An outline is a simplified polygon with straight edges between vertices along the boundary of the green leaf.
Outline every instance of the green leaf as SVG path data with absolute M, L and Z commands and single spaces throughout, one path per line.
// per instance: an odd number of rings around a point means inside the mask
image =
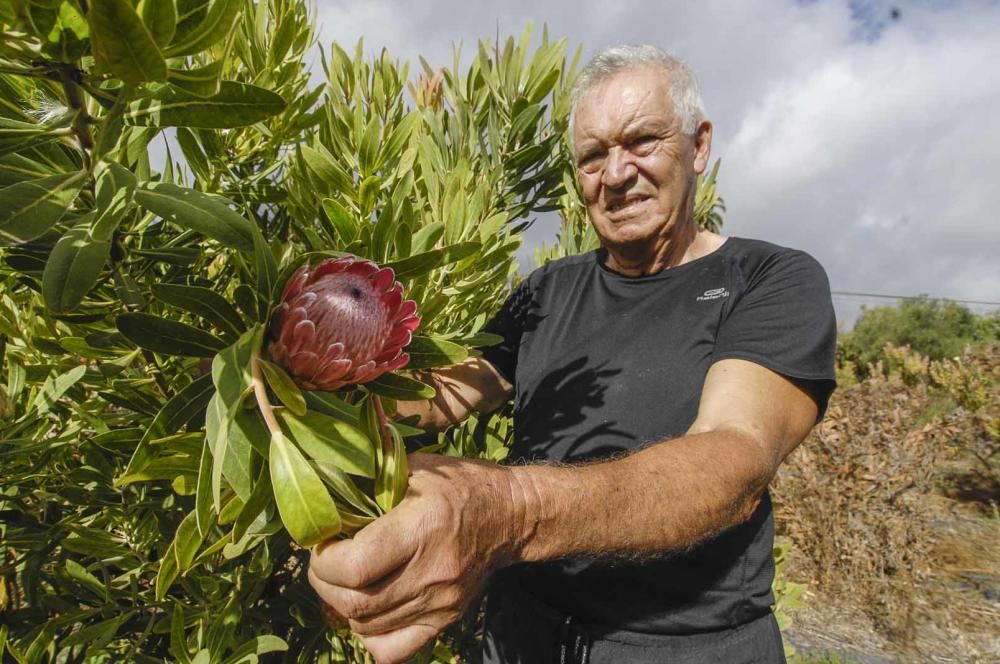
M 146 250 L 132 249 L 130 253 L 140 257 L 162 262 L 172 265 L 183 267 L 191 265 L 197 261 L 200 257 L 202 252 L 200 248 L 196 247 L 162 247 L 164 248 Z
M 99 597 L 107 599 L 108 589 L 101 581 L 84 567 L 72 559 L 67 559 L 65 563 L 65 568 L 69 576 Z
M 257 656 L 275 652 L 282 652 L 288 649 L 287 643 L 282 639 L 273 635 L 263 635 L 254 638 L 237 648 L 230 657 L 225 660 L 223 664 L 242 664 L 246 663 L 257 662 Z
M 401 154 L 418 126 L 422 120 L 422 114 L 418 111 L 412 111 L 401 119 L 379 150 L 379 155 L 374 170 L 378 169 L 387 158 L 394 158 Z
M 174 659 L 181 664 L 190 664 L 190 657 L 187 650 L 187 645 L 184 627 L 185 625 L 183 606 L 180 602 L 174 602 L 171 612 L 170 621 L 170 652 Z M 153 0 L 147 0 L 148 3 Z
M 157 601 L 162 601 L 170 587 L 177 578 L 179 571 L 177 567 L 177 560 L 173 542 L 161 558 L 155 584 L 155 596 Z
M 127 476 L 140 472 L 150 460 L 150 441 L 175 433 L 205 407 L 212 394 L 212 382 L 210 376 L 202 376 L 187 385 L 168 400 L 157 413 L 142 438 L 136 446 L 125 472 Z M 115 483 L 123 481 L 119 479 Z
M 273 253 L 262 233 L 257 225 L 251 225 L 254 246 L 253 263 L 255 274 L 255 281 L 258 292 L 260 319 L 266 319 L 274 296 L 273 292 L 277 283 L 278 275 L 278 266 Z
M 198 527 L 196 512 L 192 511 L 182 520 L 178 527 L 171 547 L 174 551 L 179 573 L 185 573 L 190 567 L 203 541 L 202 535 Z
M 209 98 L 219 93 L 221 86 L 221 74 L 226 60 L 221 59 L 198 68 L 186 70 L 169 68 L 167 76 L 169 82 L 174 86 L 199 98 Z
M 104 161 L 95 169 L 97 180 L 95 189 L 96 209 L 96 218 L 90 235 L 97 241 L 110 241 L 121 222 L 124 215 L 131 206 L 134 199 L 134 191 L 137 183 L 135 175 L 130 171 L 114 161 Z
M 456 262 L 476 253 L 481 247 L 480 242 L 464 242 L 429 251 L 386 264 L 385 267 L 392 267 L 398 280 L 406 280 L 422 275 L 436 268 Z
M 238 213 L 229 208 L 222 198 L 169 183 L 150 183 L 146 187 L 138 189 L 135 193 L 136 198 L 141 206 L 165 219 L 185 228 L 193 230 L 214 239 L 227 246 L 249 253 L 254 251 L 254 244 L 251 223 Z
M 251 472 L 252 450 L 256 442 L 261 446 L 261 455 L 267 454 L 264 446 L 267 435 L 257 411 L 242 411 L 243 396 L 249 391 L 252 379 L 251 364 L 259 348 L 263 326 L 255 326 L 242 335 L 239 340 L 216 355 L 212 367 L 212 378 L 217 391 L 209 403 L 206 415 L 206 436 L 212 451 L 213 461 L 211 476 L 212 498 L 216 512 L 221 510 L 222 480 L 223 476 L 246 503 L 249 498 L 252 479 Z
M 124 313 L 115 318 L 117 329 L 128 339 L 141 348 L 162 354 L 201 357 L 211 357 L 225 347 L 225 343 L 214 335 L 186 324 L 145 313 Z
M 184 35 L 182 39 L 171 45 L 166 49 L 166 57 L 174 57 L 197 54 L 211 46 L 226 36 L 233 25 L 240 10 L 241 0 L 214 0 L 205 17 L 198 26 Z
M 232 530 L 232 541 L 237 542 L 242 539 L 249 529 L 263 512 L 267 518 L 266 510 L 272 505 L 273 492 L 270 477 L 270 469 L 263 465 L 254 483 L 252 492 L 234 523 Z
M 137 612 L 132 609 L 117 616 L 80 629 L 60 641 L 60 645 L 67 648 L 72 648 L 76 646 L 86 644 L 95 650 L 102 649 L 117 633 L 121 626 L 133 617 Z
M 372 499 L 359 489 L 343 469 L 336 465 L 315 459 L 313 464 L 321 478 L 333 493 L 336 503 L 339 499 L 338 509 L 343 517 L 346 512 L 356 512 L 359 517 L 376 517 L 379 513 L 378 505 Z
M 374 209 L 381 188 L 382 180 L 378 175 L 371 175 L 363 179 L 358 188 L 358 197 L 363 216 L 370 214 Z
M 111 243 L 106 240 L 96 240 L 91 233 L 93 219 L 91 215 L 86 215 L 83 220 L 64 234 L 58 241 L 47 259 L 42 279 L 42 294 L 48 308 L 54 313 L 65 313 L 76 308 L 96 282 L 110 255 Z
M 212 516 L 214 512 L 212 484 L 212 474 L 213 458 L 211 452 L 212 447 L 207 437 L 203 447 L 199 465 L 195 503 L 196 524 L 202 537 L 207 535 L 212 524 Z
M 174 0 L 145 0 L 142 4 L 142 19 L 143 23 L 149 31 L 158 47 L 162 49 L 170 43 L 176 31 L 177 13 Z
M 335 536 L 341 530 L 341 521 L 333 501 L 319 477 L 296 447 L 281 432 L 272 433 L 269 456 L 270 473 L 277 506 L 283 523 L 291 536 L 300 546 L 308 547 Z
M 321 192 L 338 191 L 351 191 L 354 186 L 350 177 L 336 162 L 326 149 L 319 144 L 315 149 L 302 144 L 299 149 L 300 155 L 306 166 L 315 176 L 315 180 L 319 186 Z
M 493 346 L 501 343 L 505 340 L 502 336 L 495 334 L 484 332 L 479 332 L 480 333 L 461 339 L 461 343 L 466 346 L 475 348 Z
M 427 368 L 453 365 L 466 359 L 469 355 L 468 350 L 464 347 L 446 340 L 423 336 L 414 336 L 410 344 L 405 348 L 405 352 L 410 355 L 410 361 L 406 368 L 410 369 Z
M 232 81 L 221 81 L 218 93 L 203 98 L 171 85 L 165 86 L 150 96 L 139 99 L 131 103 L 125 117 L 130 124 L 153 127 L 183 126 L 210 129 L 221 129 L 251 125 L 266 119 L 283 111 L 287 104 L 281 96 L 264 88 Z
M 176 139 L 187 163 L 197 178 L 202 181 L 207 181 L 211 179 L 211 168 L 207 157 L 192 130 L 185 127 L 178 127 L 176 130 Z
M 260 366 L 268 384 L 280 400 L 294 415 L 303 416 L 307 413 L 306 401 L 301 391 L 284 369 L 279 366 L 265 360 L 259 359 Z
M 299 415 L 287 410 L 280 411 L 282 421 L 287 425 L 290 436 L 309 456 L 316 460 L 332 464 L 352 474 L 370 478 L 375 478 L 375 452 L 377 441 L 372 441 L 357 427 L 324 414 L 312 411 Z
M 152 292 L 155 297 L 163 302 L 199 316 L 222 332 L 224 336 L 230 337 L 234 340 L 247 330 L 239 314 L 225 297 L 206 287 L 159 283 L 152 286 Z
M 353 215 L 342 205 L 334 199 L 326 198 L 322 204 L 324 211 L 336 230 L 345 245 L 352 241 L 357 237 L 358 227 L 357 223 Z
M 166 80 L 167 70 L 164 58 L 151 34 L 144 25 L 129 0 L 101 0 L 89 4 L 88 19 L 96 57 L 106 65 L 114 75 L 129 85 L 139 85 L 149 81 L 162 82 Z
M 74 385 L 81 379 L 86 372 L 87 366 L 80 365 L 54 378 L 50 377 L 45 380 L 34 401 L 36 411 L 39 416 L 46 414 L 57 401 Z
M 364 383 L 364 387 L 375 394 L 403 401 L 415 401 L 432 399 L 436 393 L 433 387 L 419 381 L 398 374 L 386 373 L 372 381 Z
M 258 410 L 236 410 L 227 429 L 227 438 L 223 449 L 216 448 L 215 463 L 221 465 L 222 474 L 231 488 L 235 491 L 238 497 L 245 503 L 249 500 L 253 488 L 252 457 L 254 449 L 258 447 L 262 457 L 267 453 L 266 442 L 268 438 L 268 430 Z
M 391 426 L 386 426 L 391 442 L 391 450 L 383 455 L 383 463 L 379 470 L 375 485 L 375 495 L 376 501 L 381 508 L 387 512 L 401 502 L 405 495 L 408 484 L 408 462 L 404 443 L 399 433 Z
M 324 391 L 311 391 L 307 390 L 303 392 L 309 409 L 321 412 L 348 423 L 357 426 L 359 421 L 359 414 L 360 410 L 358 406 L 348 403 L 333 393 Z
M 80 190 L 85 174 L 81 172 L 57 175 L 16 183 L 0 189 L 0 240 L 12 243 L 21 243 L 31 241 L 49 231 L 65 214 Z

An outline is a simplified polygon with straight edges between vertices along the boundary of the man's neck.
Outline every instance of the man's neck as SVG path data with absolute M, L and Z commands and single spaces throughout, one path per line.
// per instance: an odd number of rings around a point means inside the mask
M 641 252 L 607 248 L 606 267 L 626 277 L 637 277 L 655 274 L 684 264 L 713 252 L 723 244 L 726 238 L 698 227 L 692 222 L 649 251 Z

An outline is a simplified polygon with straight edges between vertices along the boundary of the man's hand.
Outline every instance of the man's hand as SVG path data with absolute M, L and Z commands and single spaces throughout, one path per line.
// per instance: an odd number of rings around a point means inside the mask
M 512 470 L 487 463 L 414 453 L 409 459 L 411 474 L 407 497 L 389 513 L 361 530 L 353 539 L 324 543 L 313 550 L 309 573 L 310 582 L 323 601 L 344 618 L 380 663 L 404 662 L 449 625 L 459 619 L 480 594 L 490 573 L 516 558 L 525 500 Z

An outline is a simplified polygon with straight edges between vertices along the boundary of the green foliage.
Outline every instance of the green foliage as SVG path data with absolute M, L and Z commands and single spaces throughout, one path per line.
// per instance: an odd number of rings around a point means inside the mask
M 934 360 L 961 356 L 966 345 L 998 339 L 999 313 L 980 317 L 961 304 L 921 297 L 902 301 L 897 307 L 878 307 L 863 311 L 852 330 L 840 337 L 840 363 L 851 362 L 861 377 L 868 376 L 868 365 L 881 361 L 885 364 L 888 359 L 884 351 L 887 343 L 896 346 L 909 346 L 913 351 Z
M 332 634 L 304 577 L 305 547 L 332 534 L 348 535 L 400 501 L 406 486 L 405 436 L 422 433 L 402 423 L 380 426 L 379 399 L 426 399 L 432 389 L 407 375 L 385 375 L 369 385 L 332 394 L 303 391 L 261 355 L 268 318 L 285 279 L 305 261 L 346 251 L 393 266 L 424 321 L 412 350 L 415 368 L 454 363 L 490 341 L 480 330 L 508 290 L 520 237 L 534 212 L 555 208 L 566 190 L 563 139 L 573 67 L 565 62 L 566 43 L 543 36 L 534 50 L 530 28 L 519 40 L 480 44 L 470 66 L 425 72 L 412 102 L 404 96 L 409 69 L 384 53 L 367 59 L 360 41 L 352 56 L 335 44 L 323 53 L 327 84 L 311 87 L 304 61 L 314 35 L 305 3 L 294 0 L 159 0 L 91 2 L 18 0 L 0 5 L 0 344 L 6 384 L 0 387 L 0 658 L 32 662 L 119 661 L 254 662 L 266 653 L 284 652 L 285 661 L 367 661 L 357 642 L 346 633 Z M 495 416 L 446 433 L 447 452 L 500 457 L 509 438 L 509 418 Z M 153 143 L 168 146 L 162 169 L 149 159 Z M 446 658 L 448 647 L 439 642 L 435 657 Z M 185 166 L 174 161 L 172 135 Z
M 773 555 L 775 566 L 775 573 L 772 586 L 775 602 L 772 608 L 779 627 L 784 633 L 792 624 L 791 612 L 805 604 L 802 597 L 806 589 L 804 584 L 796 583 L 788 580 L 786 570 L 788 553 L 791 549 L 791 542 L 785 538 L 780 538 L 775 541 Z M 793 655 L 795 651 L 793 647 L 786 643 L 785 648 L 786 657 Z

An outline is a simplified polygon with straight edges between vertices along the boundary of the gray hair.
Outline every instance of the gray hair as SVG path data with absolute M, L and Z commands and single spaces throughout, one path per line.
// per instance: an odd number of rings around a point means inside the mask
M 651 45 L 620 45 L 607 48 L 596 54 L 581 72 L 572 90 L 570 123 L 571 133 L 580 101 L 592 88 L 619 73 L 649 66 L 660 69 L 669 81 L 668 96 L 681 123 L 683 133 L 690 135 L 694 134 L 699 124 L 706 117 L 699 84 L 693 70 L 683 61 Z

